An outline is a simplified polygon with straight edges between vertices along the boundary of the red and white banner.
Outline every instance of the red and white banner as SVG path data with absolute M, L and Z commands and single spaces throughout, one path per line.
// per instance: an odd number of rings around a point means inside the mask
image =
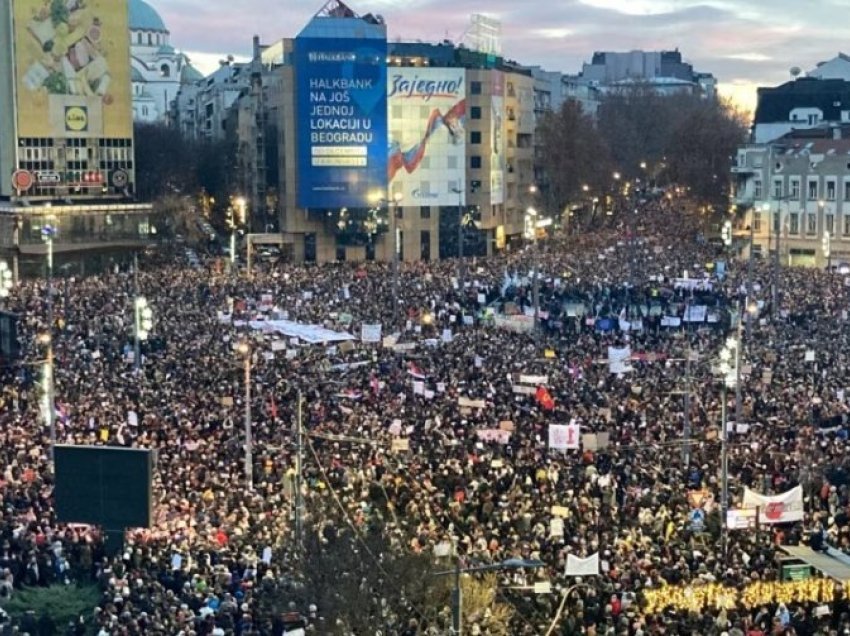
M 742 510 L 752 510 L 759 508 L 759 522 L 763 524 L 776 524 L 793 522 L 802 520 L 804 515 L 802 486 L 798 486 L 778 495 L 769 496 L 761 495 L 745 487 L 743 499 Z
M 576 450 L 580 448 L 580 427 L 575 422 L 567 425 L 549 424 L 549 446 L 550 450 Z

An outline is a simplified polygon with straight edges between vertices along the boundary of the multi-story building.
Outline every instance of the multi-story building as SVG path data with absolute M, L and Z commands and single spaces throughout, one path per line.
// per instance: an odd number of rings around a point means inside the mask
M 131 73 L 133 96 L 133 114 L 136 121 L 150 123 L 166 123 L 171 110 L 171 105 L 181 86 L 203 80 L 203 75 L 192 66 L 187 56 L 175 50 L 170 41 L 170 34 L 164 22 L 156 10 L 144 0 L 128 0 L 131 55 Z
M 150 206 L 133 202 L 135 180 L 127 3 L 108 0 L 88 0 L 84 3 L 68 3 L 66 12 L 51 12 L 51 0 L 11 0 L 0 13 L 0 250 L 15 262 L 41 258 L 47 249 L 42 237 L 45 226 L 56 229 L 51 245 L 58 254 L 144 246 L 153 232 Z
M 769 143 L 791 132 L 838 124 L 850 123 L 850 81 L 839 79 L 820 79 L 816 77 L 799 77 L 776 87 L 762 87 L 758 89 L 758 101 L 752 133 L 752 142 L 757 143 Z
M 281 229 L 295 260 L 391 259 L 395 242 L 403 260 L 426 260 L 458 254 L 459 219 L 472 213 L 477 219 L 477 228 L 464 233 L 464 252 L 501 250 L 510 238 L 522 235 L 525 209 L 529 204 L 529 186 L 533 183 L 534 81 L 530 71 L 496 57 L 449 44 L 387 43 L 384 20 L 370 15 L 360 17 L 340 1 L 331 0 L 294 40 L 283 41 L 279 102 L 274 105 L 280 114 L 279 143 Z
M 747 225 L 752 227 L 755 254 L 775 254 L 778 247 L 780 259 L 790 265 L 825 266 L 830 259 L 833 264 L 850 262 L 850 126 L 835 126 L 791 133 L 769 144 L 752 144 L 739 149 L 733 171 L 737 180 L 736 203 L 747 210 Z
M 816 68 L 807 73 L 808 77 L 820 79 L 837 79 L 850 81 L 850 56 L 840 52 L 836 57 L 829 60 L 818 63 Z
M 232 56 L 221 61 L 219 68 L 207 77 L 195 82 L 182 85 L 171 105 L 171 118 L 173 123 L 186 138 L 198 140 L 221 141 L 227 137 L 226 123 L 231 109 L 242 94 L 251 87 L 251 63 L 234 62 Z

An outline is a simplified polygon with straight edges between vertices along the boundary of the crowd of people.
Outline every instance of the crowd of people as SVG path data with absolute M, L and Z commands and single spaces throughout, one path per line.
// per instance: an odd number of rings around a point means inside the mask
M 469 618 L 469 633 L 518 634 L 585 634 L 822 635 L 850 633 L 850 605 L 840 592 L 823 602 L 791 598 L 701 608 L 647 607 L 647 591 L 721 584 L 733 588 L 780 579 L 779 545 L 806 541 L 811 531 L 822 532 L 829 544 L 850 553 L 850 491 L 846 389 L 850 373 L 850 330 L 846 329 L 849 289 L 840 273 L 782 268 L 777 279 L 768 261 L 738 262 L 732 250 L 707 239 L 703 216 L 647 201 L 632 220 L 595 233 L 546 240 L 490 257 L 466 260 L 463 276 L 457 260 L 403 264 L 396 298 L 389 268 L 380 263 L 262 264 L 251 273 L 229 272 L 211 257 L 191 263 L 168 249 L 141 257 L 136 275 L 128 268 L 69 281 L 67 293 L 54 294 L 55 324 L 48 325 L 46 280 L 25 280 L 15 287 L 9 307 L 21 315 L 22 360 L 3 366 L 0 399 L 0 606 L 24 587 L 94 582 L 102 594 L 99 606 L 66 628 L 73 634 L 278 636 L 293 613 L 305 617 L 307 633 L 367 636 L 451 634 L 448 607 L 423 607 L 404 588 L 422 578 L 414 571 L 404 580 L 387 579 L 394 555 L 446 559 L 443 569 L 517 559 L 542 563 L 542 567 L 500 573 L 499 604 L 510 607 L 508 622 L 497 630 L 484 613 Z M 56 439 L 62 444 L 96 444 L 157 449 L 153 527 L 127 530 L 123 550 L 111 555 L 97 527 L 59 523 L 55 516 L 49 436 L 36 362 L 45 356 L 38 336 L 51 330 L 55 361 Z M 731 389 L 725 408 L 735 421 L 727 443 L 730 508 L 740 508 L 744 486 L 767 496 L 804 486 L 804 521 L 722 533 L 721 384 L 715 369 L 721 349 L 742 314 L 750 324 L 742 331 L 740 405 Z M 347 570 L 324 572 L 306 556 L 310 544 L 329 553 L 351 553 L 368 568 L 387 574 L 360 582 L 362 629 L 344 613 Z M 311 344 L 255 327 L 275 317 L 355 335 L 351 341 Z M 132 360 L 134 280 L 152 308 L 154 325 L 138 374 Z M 243 469 L 243 342 L 250 344 L 253 469 L 250 488 Z M 549 449 L 549 425 L 573 423 L 596 438 L 575 451 Z M 598 575 L 567 575 L 567 557 L 599 555 Z M 607 352 L 629 346 L 631 370 L 612 374 Z M 298 481 L 294 430 L 299 414 L 304 429 L 302 481 Z M 381 324 L 380 342 L 360 343 L 361 326 Z M 547 580 L 552 594 L 507 589 Z M 535 276 L 539 283 L 539 328 L 533 328 Z M 532 392 L 519 389 L 521 375 L 538 378 Z M 702 320 L 684 320 L 695 306 L 707 308 Z

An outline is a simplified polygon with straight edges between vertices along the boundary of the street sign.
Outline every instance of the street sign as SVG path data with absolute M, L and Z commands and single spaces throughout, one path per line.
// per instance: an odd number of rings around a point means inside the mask
M 812 571 L 811 566 L 803 564 L 796 564 L 792 565 L 782 565 L 781 580 L 786 581 L 796 581 L 811 579 Z
M 12 175 L 12 187 L 19 192 L 25 192 L 29 190 L 34 183 L 34 178 L 31 172 L 24 170 L 16 170 Z
M 36 177 L 37 181 L 41 184 L 57 184 L 61 182 L 61 178 L 60 174 L 54 171 L 36 171 Z

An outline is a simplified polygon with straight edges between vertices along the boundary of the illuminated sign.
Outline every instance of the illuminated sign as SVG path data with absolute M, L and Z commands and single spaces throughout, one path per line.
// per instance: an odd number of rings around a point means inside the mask
M 295 57 L 298 79 L 297 93 L 298 133 L 298 206 L 307 208 L 367 207 L 375 203 L 369 198 L 375 190 L 384 191 L 386 186 L 387 138 L 386 39 L 371 39 L 297 37 L 295 47 Z

